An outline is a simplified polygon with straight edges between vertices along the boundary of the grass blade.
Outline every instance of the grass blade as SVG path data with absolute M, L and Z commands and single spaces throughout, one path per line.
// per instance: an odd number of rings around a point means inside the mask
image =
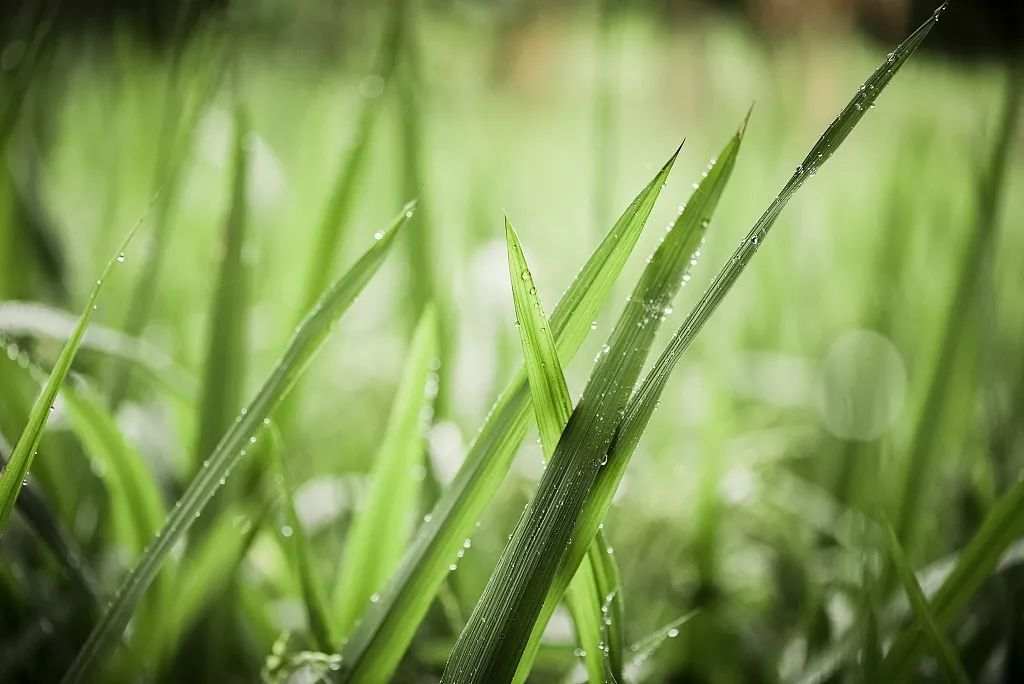
M 506 218 L 506 238 L 510 278 L 517 320 L 534 411 L 538 425 L 545 459 L 552 455 L 572 412 L 572 403 L 550 329 L 519 240 L 512 226 Z M 611 557 L 601 551 L 608 546 L 600 532 L 593 542 L 589 557 L 601 564 L 606 558 L 611 567 L 593 567 L 591 562 L 583 563 L 570 585 L 567 594 L 567 602 L 577 631 L 577 641 L 581 650 L 591 684 L 603 684 L 606 678 L 606 660 L 622 664 L 621 639 L 614 644 L 617 653 L 611 655 L 612 643 L 605 652 L 605 627 L 602 610 L 604 593 L 598 588 L 597 575 L 617 578 L 618 572 Z M 621 669 L 616 671 L 613 665 L 612 674 L 621 674 Z
M 636 380 L 641 371 L 660 322 L 664 320 L 703 237 L 711 213 L 725 185 L 713 182 L 703 185 L 688 213 L 684 210 L 672 232 L 668 234 L 644 270 L 594 368 L 582 396 L 563 431 L 533 501 L 529 504 L 451 655 L 442 681 L 501 681 L 512 678 L 537 626 L 546 598 L 564 552 L 572 542 L 576 520 L 597 474 L 607 462 L 605 457 Z
M 451 485 L 446 489 L 415 536 L 409 550 L 378 603 L 371 606 L 344 647 L 341 678 L 347 681 L 385 681 L 391 676 L 444 579 L 453 560 L 506 475 L 515 451 L 526 432 L 530 399 L 525 373 L 519 372 L 502 393 L 470 447 L 465 460 Z M 632 250 L 675 161 L 678 150 L 630 204 L 569 287 L 552 314 L 549 324 L 563 363 L 572 357 L 589 331 L 590 326 Z
M 940 432 L 935 428 L 942 423 L 958 353 L 969 327 L 964 324 L 964 317 L 977 298 L 986 271 L 985 263 L 994 246 L 994 238 L 998 228 L 997 216 L 1004 190 L 1014 135 L 1020 119 L 1021 81 L 1019 74 L 1011 70 L 1007 95 L 989 165 L 978 186 L 978 206 L 972 234 L 964 251 L 957 282 L 954 290 L 930 383 L 910 447 L 909 461 L 903 483 L 897 529 L 900 541 L 912 552 L 917 526 L 922 518 L 919 512 L 928 499 L 922 493 L 928 490 L 928 476 L 933 449 Z
M 845 138 L 895 73 L 907 60 L 935 24 L 944 8 L 944 3 L 933 15 L 894 50 L 858 91 L 836 120 L 830 124 L 793 175 L 728 260 L 683 322 L 630 401 L 613 444 L 609 449 L 608 464 L 601 469 L 579 518 L 572 543 L 550 591 L 556 593 L 567 584 L 572 571 L 580 561 L 606 512 L 627 464 L 658 402 L 671 371 L 758 248 L 788 201 L 809 175 L 817 170 Z M 544 611 L 553 611 L 553 598 L 549 592 Z
M 308 309 L 327 286 L 335 257 L 338 253 L 357 185 L 366 164 L 370 140 L 385 99 L 382 92 L 373 97 L 365 98 L 357 118 L 356 128 L 349 152 L 336 176 L 328 203 L 316 237 L 303 293 L 302 310 Z M 395 2 L 391 8 L 387 29 L 377 56 L 373 73 L 381 78 L 385 87 L 390 83 L 395 69 L 402 37 L 402 25 L 403 2 Z
M 281 438 L 277 429 L 271 426 L 270 431 L 272 458 L 278 470 L 278 476 L 288 526 L 290 530 L 289 534 L 281 534 L 282 541 L 286 540 L 291 551 L 287 555 L 294 560 L 307 617 L 308 625 L 317 648 L 325 652 L 330 652 L 334 647 L 334 638 L 331 632 L 326 600 L 321 581 L 316 575 L 308 539 L 304 527 L 295 507 L 293 492 L 294 488 L 287 463 L 280 442 Z
M 46 381 L 29 414 L 28 421 L 12 452 L 10 460 L 0 474 L 0 531 L 1 533 L 24 481 L 29 473 L 43 430 L 60 387 L 71 367 L 90 321 L 104 282 L 116 264 L 123 260 L 125 250 L 141 224 L 141 219 L 129 232 L 114 257 L 110 259 L 91 291 L 81 315 L 70 337 L 63 347 Z
M 653 267 L 664 263 L 684 268 L 693 264 L 691 260 L 699 248 L 710 219 L 734 168 L 746 123 L 727 143 L 698 185 L 662 247 L 675 246 L 676 257 L 672 260 L 657 254 L 649 266 Z M 516 676 L 517 681 L 524 681 L 544 629 L 585 554 L 611 555 L 606 543 L 595 548 L 588 542 L 597 535 L 605 512 L 596 508 L 589 511 L 582 519 L 585 526 L 588 541 L 580 544 L 578 533 L 572 545 L 571 556 L 559 570 L 547 593 L 533 628 Z M 621 613 L 621 594 L 617 591 L 609 604 L 610 616 L 615 627 L 615 612 Z M 614 579 L 609 572 L 602 573 L 609 578 L 605 587 L 600 589 L 603 599 L 615 590 Z M 591 567 L 598 571 L 608 565 L 601 557 L 591 562 Z M 666 299 L 656 307 L 658 316 L 662 316 L 670 298 Z M 606 468 L 602 468 L 598 481 L 602 479 Z M 684 273 L 675 273 L 677 281 Z M 595 581 L 601 576 L 595 571 Z M 684 254 L 686 261 L 680 260 Z M 621 625 L 621 614 L 618 621 Z
M 905 589 L 916 620 L 916 627 L 930 642 L 937 660 L 942 668 L 948 681 L 957 684 L 966 684 L 970 681 L 952 646 L 937 624 L 921 587 L 893 529 L 886 525 L 886 543 L 889 556 Z
M 234 467 L 246 453 L 247 447 L 264 426 L 264 422 L 294 384 L 328 336 L 334 323 L 345 311 L 375 273 L 389 251 L 398 230 L 413 212 L 410 204 L 402 211 L 382 237 L 357 261 L 355 265 L 329 288 L 296 330 L 287 348 L 253 399 L 225 434 L 177 503 L 144 555 L 123 581 L 112 602 L 96 625 L 62 680 L 68 682 L 81 681 L 97 659 L 123 631 L 138 603 L 176 542 L 181 539 Z
M 373 464 L 367 496 L 352 522 L 333 595 L 333 625 L 336 634 L 344 635 L 348 633 L 368 603 L 379 597 L 377 593 L 398 564 L 413 529 L 412 522 L 419 509 L 417 467 L 422 465 L 424 454 L 424 413 L 431 399 L 429 387 L 437 353 L 437 319 L 432 306 L 427 305 L 415 331 L 380 449 Z
M 196 463 L 212 451 L 242 404 L 247 342 L 246 337 L 248 322 L 248 271 L 243 254 L 247 228 L 246 202 L 248 167 L 248 123 L 246 114 L 239 103 L 235 117 L 234 156 L 230 206 L 222 239 L 223 250 L 208 323 L 208 337 L 199 405 Z

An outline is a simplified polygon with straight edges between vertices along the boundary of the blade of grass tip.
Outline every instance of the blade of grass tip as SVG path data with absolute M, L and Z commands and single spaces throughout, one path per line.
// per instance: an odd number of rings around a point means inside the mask
M 413 521 L 419 510 L 419 474 L 424 458 L 424 417 L 430 410 L 436 379 L 434 372 L 438 350 L 436 313 L 428 303 L 415 330 L 385 431 L 369 477 L 369 489 L 351 523 L 332 598 L 333 630 L 340 635 L 348 635 L 366 605 L 379 600 L 379 591 L 399 562 L 413 529 Z
M 572 403 L 547 319 L 519 240 L 513 227 L 506 218 L 506 236 L 509 272 L 517 323 L 520 333 L 525 366 L 545 460 L 553 453 L 572 411 Z M 605 575 L 605 567 L 593 568 L 589 560 L 582 564 L 567 590 L 567 602 L 576 628 L 577 640 L 591 684 L 603 684 L 606 678 L 605 660 L 621 662 L 621 652 L 610 658 L 611 644 L 605 649 L 604 596 L 598 587 L 596 576 L 600 572 Z M 598 563 L 609 556 L 600 552 L 608 546 L 600 532 L 592 545 Z M 621 647 L 621 641 L 614 646 Z
M 249 303 L 248 268 L 243 254 L 247 230 L 246 194 L 248 183 L 248 116 L 240 102 L 236 107 L 230 206 L 222 238 L 222 254 L 208 322 L 208 337 L 198 415 L 198 430 L 195 457 L 197 467 L 202 457 L 211 452 L 243 403 Z
M 46 381 L 29 414 L 28 421 L 12 452 L 10 460 L 0 474 L 0 535 L 24 481 L 27 477 L 46 423 L 61 385 L 70 369 L 96 307 L 103 284 L 115 266 L 124 260 L 124 253 L 145 217 L 145 214 L 128 233 L 118 250 L 105 267 L 90 293 L 82 313 L 70 337 L 63 347 Z
M 516 450 L 526 431 L 530 401 L 525 373 L 520 371 L 500 395 L 471 445 L 457 475 L 424 520 L 396 572 L 376 604 L 371 605 L 344 646 L 341 680 L 358 682 L 386 681 L 391 677 L 457 555 L 507 473 Z M 591 324 L 636 243 L 677 156 L 678 149 L 631 203 L 570 285 L 551 316 L 550 325 L 563 363 L 573 356 L 591 328 Z
M 626 681 L 642 681 L 642 671 L 646 662 L 656 650 L 668 640 L 677 638 L 680 633 L 680 628 L 698 614 L 699 610 L 693 610 L 666 624 L 654 632 L 634 643 L 628 649 L 631 655 L 629 663 L 625 667 Z
M 900 540 L 913 553 L 916 532 L 922 518 L 919 511 L 929 498 L 921 495 L 928 490 L 928 475 L 932 470 L 930 462 L 934 445 L 940 433 L 935 427 L 942 424 L 959 349 L 970 327 L 964 324 L 964 318 L 973 307 L 986 272 L 985 263 L 994 246 L 994 239 L 998 229 L 997 217 L 1005 185 L 1014 135 L 1020 119 L 1021 89 L 1021 76 L 1011 70 L 1007 92 L 1000 123 L 988 166 L 977 187 L 977 211 L 972 233 L 964 250 L 957 282 L 949 308 L 937 359 L 933 368 L 931 380 L 911 444 L 909 459 L 903 484 L 897 530 Z
M 673 242 L 666 242 L 661 246 L 674 245 L 678 249 L 677 257 L 684 255 L 689 261 L 666 259 L 657 253 L 649 266 L 660 265 L 663 261 L 677 268 L 692 267 L 714 211 L 735 166 L 746 125 L 745 120 L 743 126 L 724 146 L 717 159 L 708 169 L 673 226 L 669 235 Z M 580 564 L 584 554 L 596 554 L 607 557 L 613 552 L 606 542 L 596 548 L 589 542 L 597 535 L 605 512 L 595 507 L 581 517 L 582 532 L 578 532 L 570 546 L 570 556 L 560 568 L 546 595 L 519 665 L 516 681 L 524 681 L 531 665 L 532 658 L 538 647 L 545 627 Z M 616 592 L 609 607 L 614 628 L 615 612 L 621 613 L 621 592 Z M 666 297 L 660 305 L 659 317 L 663 317 L 671 297 Z M 599 558 L 591 563 L 592 568 L 599 569 L 606 563 Z M 603 592 L 605 597 L 616 589 L 610 582 Z M 689 276 L 685 270 L 675 276 L 683 281 Z M 579 533 L 585 534 L 587 541 L 580 543 Z
M 308 626 L 317 648 L 324 652 L 332 652 L 335 642 L 331 632 L 326 600 L 322 582 L 316 574 L 308 538 L 303 524 L 296 510 L 293 496 L 294 488 L 287 461 L 284 457 L 279 430 L 272 424 L 269 428 L 271 444 L 272 459 L 278 470 L 278 479 L 287 522 L 287 528 L 282 528 L 280 538 L 289 548 L 287 554 L 294 562 L 307 617 Z
M 95 580 L 90 569 L 83 560 L 83 555 L 76 542 L 64 529 L 44 496 L 31 483 L 23 487 L 16 503 L 17 511 L 65 569 L 67 576 L 82 595 L 87 605 L 98 606 Z M 0 433 L 0 469 L 6 465 L 11 449 L 6 439 Z
M 519 522 L 449 659 L 442 681 L 503 681 L 514 675 L 534 633 L 539 629 L 545 600 L 565 552 L 571 545 L 578 517 L 599 470 L 607 464 L 606 455 L 634 385 L 644 365 L 658 327 L 671 311 L 671 301 L 684 282 L 725 183 L 714 182 L 730 172 L 734 154 L 723 164 L 712 163 L 688 206 L 683 210 L 642 273 L 606 345 L 600 354 L 579 402 L 572 413 L 533 498 Z M 738 145 L 740 132 L 729 143 Z
M 326 340 L 335 322 L 345 311 L 375 273 L 392 246 L 396 234 L 414 210 L 412 204 L 406 206 L 392 224 L 354 266 L 331 286 L 296 329 L 284 353 L 252 400 L 227 431 L 179 500 L 143 556 L 122 582 L 112 602 L 94 627 L 63 679 L 66 683 L 81 681 L 101 654 L 120 636 L 132 615 L 136 605 L 153 580 L 163 562 L 228 476 L 233 467 L 242 459 L 273 411 L 297 380 Z
M 889 556 L 905 589 L 915 617 L 916 627 L 930 642 L 937 660 L 948 681 L 954 684 L 966 684 L 970 681 L 952 645 L 937 624 L 921 587 L 905 555 L 894 530 L 886 524 L 886 543 Z
M 366 165 L 370 140 L 384 102 L 384 91 L 392 80 L 402 39 L 402 18 L 404 2 L 394 2 L 391 7 L 386 30 L 376 60 L 372 77 L 380 78 L 381 91 L 363 98 L 349 152 L 339 169 L 334 181 L 329 199 L 314 243 L 300 310 L 305 310 L 314 303 L 327 284 L 335 256 L 339 253 L 340 245 L 352 206 L 352 199 Z
M 579 518 L 573 541 L 551 591 L 555 594 L 568 583 L 569 576 L 581 559 L 589 542 L 607 511 L 626 466 L 659 400 L 668 378 L 679 359 L 725 295 L 764 239 L 787 202 L 812 173 L 816 171 L 840 145 L 899 68 L 903 65 L 938 20 L 945 3 L 930 18 L 895 49 L 857 92 L 835 121 L 830 124 L 793 175 L 728 260 L 683 322 L 630 401 L 614 441 L 609 450 L 608 464 L 601 469 Z M 554 611 L 551 602 L 554 598 L 549 592 L 544 611 Z

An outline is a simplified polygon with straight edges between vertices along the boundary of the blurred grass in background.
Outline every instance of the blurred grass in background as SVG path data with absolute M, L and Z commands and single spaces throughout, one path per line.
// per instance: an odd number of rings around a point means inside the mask
M 332 279 L 355 259 L 405 200 L 419 198 L 419 209 L 390 259 L 317 360 L 281 418 L 288 465 L 317 576 L 335 578 L 347 529 L 386 425 L 415 322 L 428 298 L 439 308 L 441 356 L 420 508 L 425 511 L 459 465 L 464 447 L 521 358 L 507 278 L 503 215 L 515 222 L 543 302 L 551 305 L 618 214 L 682 138 L 687 141 L 638 251 L 650 254 L 705 165 L 755 102 L 742 153 L 694 270 L 675 307 L 689 307 L 828 121 L 888 50 L 836 20 L 777 36 L 721 11 L 686 5 L 674 22 L 643 2 L 620 8 L 406 3 L 397 21 L 387 8 L 334 9 L 261 2 L 256 10 L 233 4 L 154 47 L 127 26 L 11 37 L 2 52 L 5 162 L 0 180 L 0 324 L 9 358 L 0 358 L 0 434 L 14 442 L 37 387 L 17 362 L 27 354 L 46 367 L 60 348 L 44 330 L 83 305 L 99 267 L 149 205 L 147 226 L 103 294 L 94 322 L 145 341 L 127 345 L 142 363 L 87 351 L 76 367 L 100 402 L 115 401 L 117 426 L 155 479 L 165 509 L 177 498 L 201 461 L 197 404 L 232 192 L 244 191 L 244 239 L 237 254 L 247 273 L 233 307 L 245 352 L 230 417 L 266 375 L 307 305 L 316 257 Z M 859 618 L 867 554 L 859 513 L 888 510 L 918 571 L 946 558 L 972 535 L 992 501 L 1015 481 L 1024 456 L 1024 309 L 1021 298 L 1024 144 L 1012 138 L 999 210 L 987 217 L 984 184 L 1009 84 L 999 56 L 970 59 L 932 50 L 911 61 L 834 161 L 787 210 L 773 239 L 680 365 L 625 478 L 605 527 L 623 572 L 627 641 L 635 642 L 696 607 L 701 611 L 645 663 L 647 681 L 797 681 Z M 266 459 L 254 461 L 218 511 L 232 528 L 205 517 L 177 563 L 196 590 L 181 622 L 134 639 L 106 676 L 252 681 L 281 633 L 306 631 L 299 584 L 276 536 L 294 533 L 278 499 L 258 484 Z M 63 672 L 96 616 L 74 607 L 75 588 L 21 522 L 5 531 L 0 558 L 0 680 L 49 681 Z M 136 555 L 107 531 L 124 514 L 96 449 L 73 428 L 76 412 L 59 402 L 30 478 L 93 573 L 101 594 L 110 591 Z M 400 682 L 435 678 L 542 469 L 541 449 L 532 435 L 399 670 Z M 1020 671 L 1020 567 L 1012 560 L 949 632 L 971 677 L 991 682 Z M 535 671 L 536 681 L 556 681 L 575 665 L 571 624 L 557 613 Z M 576 399 L 613 319 L 602 317 L 566 376 Z M 324 249 L 320 231 L 332 195 L 341 219 L 337 253 Z M 234 135 L 244 109 L 246 182 L 233 190 Z M 612 299 L 614 315 L 643 264 L 633 258 Z M 923 433 L 930 433 L 913 480 L 906 471 Z M 879 592 L 900 592 L 894 578 L 882 578 Z

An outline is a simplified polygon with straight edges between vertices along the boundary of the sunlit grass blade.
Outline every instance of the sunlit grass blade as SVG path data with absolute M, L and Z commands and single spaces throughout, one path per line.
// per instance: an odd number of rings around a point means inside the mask
M 572 412 L 571 399 L 545 313 L 520 243 L 514 229 L 506 218 L 506 240 L 511 286 L 527 376 L 545 459 L 552 455 Z M 599 589 L 596 574 L 619 576 L 614 562 L 605 551 L 607 544 L 600 532 L 592 545 L 590 557 L 600 564 L 606 561 L 613 566 L 610 570 L 603 565 L 598 568 L 591 567 L 590 562 L 582 563 L 567 592 L 567 602 L 576 628 L 577 640 L 584 659 L 591 684 L 602 684 L 606 678 L 605 661 L 621 663 L 621 650 L 611 657 L 611 643 L 606 652 L 604 634 L 606 630 L 602 613 L 604 593 Z M 621 649 L 621 640 L 614 646 Z
M 645 272 L 644 277 L 657 282 L 678 285 L 694 262 L 713 213 L 735 165 L 746 123 L 727 143 L 716 160 L 707 171 Z M 581 545 L 573 540 L 571 552 L 581 551 L 580 555 L 573 555 L 560 567 L 550 587 L 545 588 L 546 596 L 535 621 L 516 674 L 517 681 L 525 680 L 545 626 L 579 566 L 584 553 L 607 555 L 611 552 L 606 542 L 596 548 L 589 543 L 598 533 L 605 513 L 594 509 L 583 518 L 588 540 Z M 641 291 L 642 280 L 631 300 L 640 303 L 647 308 L 646 314 L 658 320 L 666 315 L 674 290 L 666 289 L 657 296 L 651 296 L 660 289 L 652 285 L 650 293 Z M 621 613 L 621 596 L 617 591 L 609 607 L 614 628 L 615 611 Z M 592 561 L 590 566 L 600 571 L 604 561 L 600 563 Z M 619 417 L 616 411 L 612 422 L 617 425 Z M 639 344 L 631 346 L 641 349 L 646 355 L 646 349 Z M 605 591 L 614 591 L 611 581 Z M 649 346 L 651 339 L 646 337 L 643 344 Z M 601 576 L 595 573 L 595 581 Z
M 100 655 L 105 652 L 120 635 L 130 619 L 138 602 L 155 577 L 163 562 L 228 476 L 231 470 L 241 459 L 274 410 L 308 365 L 328 337 L 334 323 L 345 311 L 375 273 L 392 246 L 397 232 L 413 212 L 411 204 L 404 208 L 389 228 L 346 274 L 332 284 L 298 327 L 282 356 L 250 403 L 227 431 L 179 500 L 141 559 L 122 582 L 112 602 L 96 625 L 64 677 L 64 681 L 73 682 L 82 680 Z
M 735 153 L 727 155 L 722 164 L 713 163 L 691 200 L 644 269 L 612 333 L 600 354 L 581 398 L 571 416 L 533 498 L 519 522 L 449 659 L 442 682 L 506 680 L 514 674 L 524 653 L 548 617 L 541 613 L 561 560 L 574 537 L 577 519 L 599 471 L 607 464 L 607 452 L 661 322 L 671 311 L 671 304 L 699 250 L 706 229 L 724 186 L 735 159 Z M 738 149 L 741 131 L 729 143 Z M 575 573 L 579 558 L 570 570 Z M 593 540 L 596 528 L 586 542 Z
M 328 202 L 313 245 L 310 264 L 306 271 L 306 281 L 303 291 L 300 311 L 304 311 L 314 303 L 329 281 L 333 263 L 338 253 L 352 206 L 353 197 L 365 168 L 372 134 L 386 98 L 382 92 L 362 99 L 351 144 L 334 180 Z M 381 42 L 373 73 L 374 77 L 379 77 L 386 88 L 392 79 L 402 38 L 402 2 L 394 2 L 389 10 L 388 26 Z
M 899 504 L 897 531 L 900 540 L 912 553 L 918 525 L 925 516 L 921 515 L 922 506 L 926 505 L 931 458 L 940 433 L 938 428 L 944 421 L 945 408 L 951 394 L 950 388 L 959 352 L 969 328 L 963 319 L 974 305 L 987 270 L 985 264 L 993 249 L 998 227 L 997 218 L 1005 186 L 1015 132 L 1020 122 L 1021 80 L 1019 70 L 1011 69 L 1006 98 L 997 135 L 994 141 L 989 162 L 978 182 L 976 215 L 972 231 L 963 254 L 931 379 L 911 443 Z
M 607 465 L 601 469 L 586 501 L 575 529 L 572 542 L 557 576 L 548 589 L 549 593 L 544 610 L 549 614 L 586 550 L 607 510 L 627 464 L 656 406 L 673 368 L 758 248 L 787 202 L 810 174 L 818 168 L 847 136 L 897 70 L 909 57 L 934 25 L 942 8 L 937 12 L 891 53 L 886 60 L 857 92 L 838 118 L 832 122 L 776 198 L 755 224 L 685 319 L 630 401 L 608 455 Z
M 78 351 L 96 306 L 103 284 L 116 264 L 123 260 L 125 250 L 141 224 L 141 219 L 129 232 L 118 250 L 107 264 L 91 291 L 81 315 L 70 337 L 63 347 L 46 381 L 29 414 L 28 421 L 13 450 L 9 462 L 0 474 L 0 534 L 10 514 L 21 487 L 29 472 L 54 401 Z
M 886 545 L 890 560 L 893 564 L 903 585 L 915 617 L 915 626 L 931 644 L 934 654 L 948 681 L 957 684 L 966 684 L 970 681 L 952 645 L 937 624 L 921 587 L 893 529 L 887 525 L 885 530 L 886 534 Z
M 337 635 L 348 634 L 366 606 L 379 598 L 379 591 L 400 560 L 413 529 L 413 522 L 419 510 L 419 475 L 422 471 L 424 454 L 424 413 L 432 398 L 432 370 L 437 358 L 437 320 L 433 309 L 429 304 L 417 325 L 380 447 L 371 470 L 368 491 L 350 526 L 332 600 L 332 628 Z
M 200 460 L 212 451 L 243 403 L 249 303 L 248 270 L 243 254 L 247 231 L 248 143 L 249 128 L 246 113 L 240 103 L 236 107 L 233 153 L 233 175 L 231 183 L 230 205 L 221 240 L 222 254 L 208 322 L 206 354 L 203 366 L 203 378 L 198 407 L 198 430 L 195 457 L 197 467 Z
M 292 559 L 298 578 L 310 632 L 318 649 L 325 652 L 331 652 L 334 648 L 334 637 L 332 636 L 324 586 L 315 571 L 312 553 L 304 526 L 296 510 L 293 495 L 294 489 L 287 461 L 284 457 L 279 431 L 272 426 L 269 430 L 271 441 L 270 447 L 271 457 L 278 470 L 278 478 L 288 531 L 279 536 L 290 551 L 287 555 Z
M 476 522 L 503 481 L 528 424 L 530 400 L 525 372 L 519 372 L 499 397 L 474 440 L 458 473 L 416 534 L 399 567 L 378 602 L 367 611 L 343 649 L 342 679 L 375 682 L 389 679 L 465 541 L 472 533 Z M 632 250 L 675 161 L 678 150 L 631 203 L 578 274 L 551 315 L 550 326 L 563 364 L 575 354 Z

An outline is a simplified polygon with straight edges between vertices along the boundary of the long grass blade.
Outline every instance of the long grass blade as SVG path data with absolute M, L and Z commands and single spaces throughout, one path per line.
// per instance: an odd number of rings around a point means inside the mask
M 700 246 L 711 213 L 725 185 L 712 182 L 697 188 L 697 201 L 679 216 L 680 224 L 666 236 L 642 274 L 597 362 L 580 400 L 563 431 L 533 500 L 528 506 L 451 655 L 442 682 L 503 681 L 513 676 L 537 623 L 561 559 L 573 537 L 576 520 L 597 474 L 606 463 L 606 454 L 659 325 L 671 310 L 671 304 Z M 732 166 L 723 164 L 717 179 Z
M 336 634 L 344 635 L 348 633 L 365 607 L 373 600 L 397 565 L 413 529 L 413 521 L 419 509 L 418 478 L 424 455 L 424 412 L 430 406 L 432 369 L 438 354 L 436 313 L 428 304 L 416 328 L 382 442 L 370 475 L 369 490 L 351 525 L 333 596 L 333 626 Z
M 101 654 L 107 650 L 123 631 L 138 603 L 176 542 L 184 537 L 190 526 L 226 479 L 233 467 L 245 456 L 251 440 L 255 439 L 272 412 L 295 383 L 327 338 L 335 321 L 341 316 L 375 273 L 392 246 L 397 232 L 413 212 L 411 204 L 403 209 L 391 226 L 357 262 L 354 266 L 330 287 L 296 330 L 287 348 L 256 395 L 225 434 L 190 484 L 141 559 L 122 582 L 112 602 L 94 628 L 62 680 L 68 682 L 81 681 Z
M 572 412 L 572 403 L 547 319 L 519 240 L 514 229 L 506 218 L 506 236 L 509 270 L 517 321 L 523 350 L 524 361 L 545 459 L 552 455 Z M 590 562 L 583 563 L 570 585 L 566 596 L 576 629 L 579 647 L 582 653 L 591 684 L 603 684 L 606 678 L 606 661 L 622 663 L 621 640 L 615 643 L 616 654 L 611 656 L 612 643 L 605 652 L 605 622 L 602 610 L 605 595 L 598 586 L 596 575 L 617 577 L 619 572 L 606 552 L 607 544 L 600 531 L 591 548 L 590 558 L 594 558 L 601 567 L 593 567 Z M 605 558 L 611 565 L 611 569 L 604 567 Z M 613 665 L 610 674 L 617 676 Z
M 709 168 L 673 226 L 671 231 L 648 267 L 654 273 L 659 273 L 653 269 L 668 269 L 677 284 L 693 264 L 714 211 L 735 166 L 746 124 L 726 143 L 715 162 Z M 545 597 L 533 627 L 516 675 L 518 681 L 525 680 L 545 627 L 583 558 L 573 556 L 558 572 Z M 615 592 L 609 604 L 609 616 L 615 628 L 615 612 L 620 613 L 618 620 L 621 624 L 621 592 L 616 592 L 614 579 L 610 570 L 602 574 L 609 579 L 601 590 L 605 599 L 610 592 Z M 582 547 L 585 554 L 597 554 L 590 564 L 597 572 L 608 566 L 602 556 L 609 556 L 611 551 L 606 542 L 595 547 L 588 542 Z M 664 299 L 658 300 L 651 298 L 650 310 L 659 318 L 663 317 L 671 299 L 667 290 Z M 603 515 L 598 518 L 585 518 L 587 524 L 593 524 L 594 528 L 588 539 L 593 539 L 598 534 Z M 644 296 L 635 294 L 633 300 L 645 301 Z M 595 582 L 603 576 L 595 571 Z M 663 278 L 663 282 L 673 282 L 672 278 Z M 573 551 L 578 547 L 574 540 Z
M 559 594 L 568 583 L 606 512 L 627 464 L 658 402 L 671 371 L 761 244 L 787 202 L 812 173 L 816 171 L 839 146 L 894 75 L 916 49 L 938 19 L 945 4 L 938 11 L 894 50 L 858 91 L 836 120 L 830 124 L 793 175 L 734 252 L 678 329 L 630 401 L 608 455 L 607 465 L 601 468 L 580 516 L 569 548 L 557 577 L 550 587 L 544 610 L 550 614 Z
M 54 401 L 79 349 L 97 303 L 103 284 L 115 266 L 124 259 L 124 252 L 141 224 L 141 219 L 129 232 L 116 253 L 109 261 L 91 291 L 81 315 L 70 337 L 63 347 L 46 381 L 29 414 L 28 421 L 12 452 L 10 460 L 0 474 L 0 533 L 2 531 L 20 490 L 29 472 Z
M 378 602 L 370 607 L 343 649 L 342 680 L 374 683 L 389 679 L 460 550 L 507 473 L 516 449 L 526 433 L 530 402 L 525 372 L 519 372 L 499 397 L 469 449 L 465 461 L 416 534 L 399 567 Z M 676 159 L 678 150 L 631 203 L 574 280 L 551 315 L 550 326 L 563 364 L 575 354 L 632 250 Z
M 886 545 L 889 556 L 903 584 L 916 620 L 916 627 L 930 643 L 948 681 L 954 684 L 966 684 L 970 681 L 952 645 L 937 624 L 926 598 L 894 530 L 886 525 Z

